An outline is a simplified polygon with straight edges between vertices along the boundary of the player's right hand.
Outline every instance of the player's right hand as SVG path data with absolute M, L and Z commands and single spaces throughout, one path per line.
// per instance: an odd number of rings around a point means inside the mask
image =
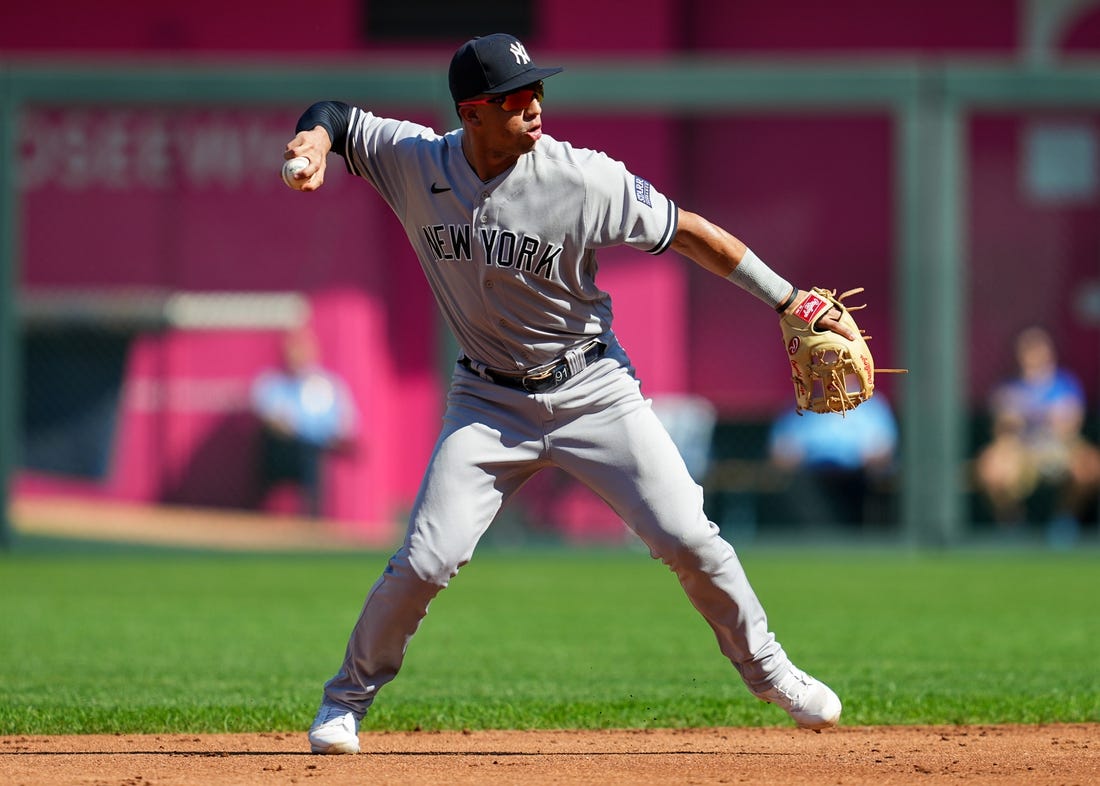
M 299 190 L 306 192 L 315 191 L 323 185 L 328 153 L 331 149 L 331 140 L 323 127 L 318 126 L 311 130 L 299 132 L 287 145 L 284 154 L 284 161 L 301 156 L 308 158 L 312 162 L 295 177 L 306 180 Z

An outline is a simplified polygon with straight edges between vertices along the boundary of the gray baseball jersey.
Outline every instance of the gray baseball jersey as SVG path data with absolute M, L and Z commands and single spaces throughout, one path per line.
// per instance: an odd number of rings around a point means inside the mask
M 596 249 L 624 244 L 652 254 L 667 250 L 677 229 L 677 207 L 647 182 L 601 153 L 575 148 L 544 135 L 512 167 L 487 183 L 481 181 L 463 155 L 460 130 L 442 136 L 420 125 L 388 119 L 340 105 L 347 131 L 336 140 L 351 172 L 371 182 L 402 221 L 444 315 L 466 356 L 495 370 L 513 373 L 566 358 L 574 372 L 544 392 L 514 388 L 458 365 L 449 391 L 444 423 L 412 510 L 405 540 L 370 591 L 348 643 L 343 665 L 325 687 L 325 701 L 363 716 L 381 688 L 398 674 L 408 645 L 434 597 L 472 557 L 475 546 L 500 509 L 531 476 L 544 468 L 558 467 L 593 488 L 678 577 L 688 597 L 713 628 L 722 651 L 754 692 L 764 690 L 791 666 L 732 548 L 704 513 L 702 493 L 640 389 L 629 359 L 612 332 L 610 297 L 596 285 Z M 599 336 L 607 353 L 573 367 L 576 348 Z
M 466 355 L 490 367 L 513 373 L 552 362 L 573 346 L 611 331 L 610 297 L 596 286 L 596 249 L 623 244 L 657 255 L 668 248 L 676 228 L 676 206 L 647 182 L 604 154 L 579 148 L 544 135 L 531 153 L 521 156 L 513 167 L 487 183 L 481 181 L 462 155 L 461 130 L 440 136 L 428 128 L 413 123 L 381 118 L 353 107 L 344 155 L 350 171 L 370 181 L 401 220 L 448 324 Z

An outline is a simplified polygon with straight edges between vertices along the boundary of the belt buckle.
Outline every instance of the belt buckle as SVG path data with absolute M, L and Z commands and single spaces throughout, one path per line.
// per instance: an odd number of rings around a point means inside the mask
M 524 389 L 533 393 L 555 388 L 575 375 L 568 359 L 559 361 L 542 371 L 521 378 L 521 383 Z M 597 339 L 593 339 L 579 349 L 584 361 L 583 368 L 599 356 L 603 344 Z M 595 353 L 596 357 L 589 359 L 590 353 Z
M 560 370 L 560 363 L 539 373 L 522 377 L 521 382 L 523 388 L 529 392 L 539 392 L 548 388 L 545 383 L 552 380 L 552 384 L 548 387 L 553 387 L 561 383 L 565 378 L 559 378 Z
M 573 376 L 567 363 L 562 361 L 549 368 L 535 375 L 527 376 L 522 379 L 523 387 L 530 392 L 539 392 L 552 389 L 562 384 Z

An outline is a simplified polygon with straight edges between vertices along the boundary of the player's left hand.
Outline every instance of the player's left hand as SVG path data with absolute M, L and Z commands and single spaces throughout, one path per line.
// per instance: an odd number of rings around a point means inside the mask
M 818 328 L 824 328 L 842 336 L 852 342 L 857 341 L 860 337 L 858 328 L 853 328 L 854 322 L 850 319 L 844 320 L 845 312 L 842 308 L 835 306 L 817 321 Z

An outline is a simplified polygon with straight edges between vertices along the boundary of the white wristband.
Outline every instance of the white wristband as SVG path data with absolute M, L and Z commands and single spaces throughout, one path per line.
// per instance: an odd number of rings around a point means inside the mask
M 751 250 L 747 249 L 739 265 L 725 278 L 763 301 L 773 308 L 791 292 L 792 285 L 772 270 L 757 256 Z

